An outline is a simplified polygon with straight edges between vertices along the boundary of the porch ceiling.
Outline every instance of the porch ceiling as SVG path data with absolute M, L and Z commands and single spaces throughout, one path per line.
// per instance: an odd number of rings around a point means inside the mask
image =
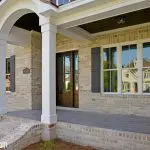
M 41 27 L 39 25 L 39 17 L 34 13 L 30 13 L 28 14 L 27 14 L 21 17 L 15 24 L 15 26 L 17 26 L 18 27 L 29 31 L 33 30 L 39 32 L 41 32 Z
M 142 10 L 136 11 L 122 15 L 117 16 L 101 20 L 96 21 L 94 22 L 81 25 L 79 27 L 92 34 L 104 31 L 107 31 L 119 28 L 126 27 L 134 25 L 136 25 L 144 23 L 150 22 L 150 8 L 146 8 L 148 9 L 144 9 Z

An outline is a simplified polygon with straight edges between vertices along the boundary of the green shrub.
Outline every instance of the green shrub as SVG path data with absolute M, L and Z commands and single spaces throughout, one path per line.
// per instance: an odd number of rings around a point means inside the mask
M 41 142 L 40 145 L 40 150 L 59 150 L 59 148 L 55 141 L 47 141 L 45 142 Z

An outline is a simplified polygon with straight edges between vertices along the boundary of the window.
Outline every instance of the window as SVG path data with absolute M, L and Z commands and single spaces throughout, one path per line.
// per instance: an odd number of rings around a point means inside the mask
M 6 91 L 10 91 L 10 58 L 7 58 L 6 61 Z
M 134 93 L 138 92 L 138 77 L 137 56 L 137 46 L 136 44 L 134 45 L 130 45 L 122 46 L 122 92 L 124 93 L 128 92 L 130 93 Z M 128 86 L 128 88 L 123 88 L 126 87 L 127 84 Z M 128 73 L 128 77 L 126 76 Z
M 101 81 L 102 79 L 101 86 L 101 91 L 105 93 L 120 93 L 129 94 L 136 93 L 140 94 L 145 93 L 150 93 L 150 42 L 142 42 L 144 43 L 139 42 L 139 43 L 125 45 L 121 44 L 116 45 L 113 47 L 108 47 L 102 48 L 101 61 Z
M 143 56 L 142 69 L 143 81 L 142 79 L 143 84 L 142 82 L 143 86 L 142 87 L 143 93 L 150 93 L 150 42 L 146 43 L 144 43 L 143 46 Z
M 104 84 L 104 92 L 115 92 L 119 91 L 116 89 L 118 89 L 117 84 L 117 51 L 116 47 L 111 47 L 113 48 L 105 48 L 103 51 L 103 68 Z

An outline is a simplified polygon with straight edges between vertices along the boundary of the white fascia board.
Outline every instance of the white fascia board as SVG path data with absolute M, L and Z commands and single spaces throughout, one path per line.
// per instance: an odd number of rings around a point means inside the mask
M 75 15 L 75 13 L 71 15 L 65 16 L 57 19 L 57 25 L 61 26 L 63 28 L 69 28 L 83 24 L 84 24 L 95 21 L 104 19 L 115 16 L 127 13 L 138 10 L 150 7 L 150 0 L 121 0 L 120 2 L 116 3 L 113 4 L 108 7 L 102 9 L 99 4 L 97 7 L 93 7 L 92 9 L 88 9 L 84 10 L 82 12 L 78 13 L 77 11 Z
M 76 0 L 74 1 L 64 5 L 60 6 L 58 11 L 59 13 L 63 13 L 63 12 L 71 10 L 72 11 L 74 9 L 76 9 L 83 6 L 90 4 L 94 2 L 94 0 Z
M 56 18 L 67 15 L 64 13 L 68 12 L 67 13 L 71 12 L 69 13 L 75 12 L 79 9 L 81 9 L 83 7 L 88 7 L 88 5 L 90 5 L 95 1 L 93 0 L 77 0 L 72 2 L 71 2 L 67 4 L 60 6 L 58 8 L 52 5 L 43 3 L 42 1 L 42 4 L 39 4 L 38 2 L 38 10 L 40 14 L 46 16 L 46 17 L 51 16 L 55 16 Z
M 70 10 L 73 11 L 71 10 L 76 9 L 80 7 L 84 6 L 88 4 L 90 4 L 94 2 L 94 0 L 76 0 L 74 1 L 69 3 L 58 7 L 58 8 L 54 6 L 51 4 L 47 4 L 42 2 L 37 4 L 38 5 L 38 9 L 40 14 L 45 14 L 45 11 L 47 14 L 47 12 L 59 14 Z
M 39 14 L 46 16 L 50 16 L 48 15 L 53 14 L 54 15 L 58 13 L 58 8 L 52 5 L 41 2 L 42 3 L 38 3 L 37 5 Z

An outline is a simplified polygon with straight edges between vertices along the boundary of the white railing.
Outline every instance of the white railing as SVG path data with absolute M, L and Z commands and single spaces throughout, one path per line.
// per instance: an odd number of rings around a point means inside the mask
M 76 0 L 51 0 L 52 3 L 58 6 L 60 6 L 74 1 Z M 3 1 L 5 0 L 0 0 L 0 3 Z
M 64 5 L 73 1 L 76 1 L 74 0 L 52 0 L 52 3 L 56 4 L 58 6 Z

